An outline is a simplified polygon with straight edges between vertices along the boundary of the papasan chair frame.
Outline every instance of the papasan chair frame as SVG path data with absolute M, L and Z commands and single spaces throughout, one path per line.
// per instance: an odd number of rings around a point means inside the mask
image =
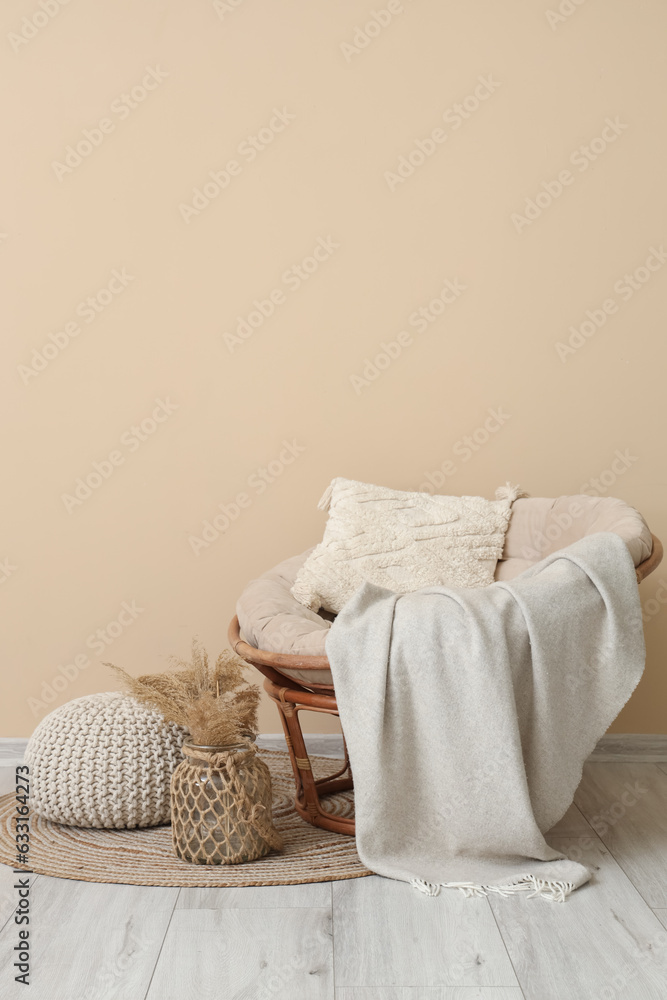
M 295 777 L 296 786 L 295 807 L 302 818 L 313 825 L 333 832 L 351 835 L 355 834 L 355 818 L 340 817 L 322 807 L 321 799 L 329 795 L 353 789 L 353 780 L 346 745 L 343 766 L 333 774 L 319 780 L 314 777 L 299 719 L 299 711 L 304 710 L 339 716 L 334 687 L 310 682 L 307 687 L 285 674 L 283 670 L 315 671 L 330 670 L 327 656 L 297 655 L 271 652 L 254 647 L 241 637 L 238 615 L 231 620 L 228 632 L 229 643 L 236 653 L 259 670 L 265 677 L 264 688 L 278 708 Z M 652 534 L 652 548 L 650 556 L 636 566 L 637 584 L 641 583 L 661 562 L 663 554 L 662 542 Z

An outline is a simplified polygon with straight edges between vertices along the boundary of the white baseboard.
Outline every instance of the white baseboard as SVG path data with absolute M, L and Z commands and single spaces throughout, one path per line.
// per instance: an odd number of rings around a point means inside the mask
M 309 754 L 344 758 L 342 735 L 334 734 L 303 734 Z M 22 763 L 27 742 L 27 738 L 0 738 L 0 768 L 9 768 L 14 767 Z M 287 750 L 284 734 L 280 733 L 274 734 L 260 734 L 257 739 L 258 746 L 268 749 Z
M 344 759 L 343 737 L 338 734 L 304 734 L 304 739 L 308 753 L 313 755 L 326 756 Z M 257 744 L 260 748 L 282 750 L 287 750 L 285 738 L 281 732 L 276 734 L 260 734 L 257 738 Z
M 607 734 L 599 741 L 595 750 L 589 758 L 589 762 L 644 763 L 658 763 L 667 761 L 667 735 L 657 734 Z
M 23 761 L 25 749 L 28 741 L 27 738 L 6 738 L 0 737 L 0 767 L 14 767 L 20 765 Z
M 599 742 L 594 752 L 589 758 L 589 762 L 617 762 L 652 763 L 667 762 L 667 734 L 606 734 Z M 342 735 L 336 734 L 304 734 L 307 750 L 315 755 L 328 756 L 339 758 L 344 758 Z M 0 769 L 15 767 L 22 762 L 28 738 L 0 738 Z M 258 746 L 270 749 L 287 749 L 283 733 L 260 734 L 257 740 Z

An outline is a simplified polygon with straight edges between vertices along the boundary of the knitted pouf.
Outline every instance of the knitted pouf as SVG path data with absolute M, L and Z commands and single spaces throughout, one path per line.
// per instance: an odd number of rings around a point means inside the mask
M 160 714 L 125 693 L 111 692 L 80 697 L 54 710 L 39 723 L 26 747 L 26 762 L 30 767 L 30 805 L 32 810 L 48 820 L 67 825 L 118 829 L 153 826 L 170 822 L 170 780 L 172 772 L 183 759 L 180 748 L 188 732 L 182 727 L 166 722 Z

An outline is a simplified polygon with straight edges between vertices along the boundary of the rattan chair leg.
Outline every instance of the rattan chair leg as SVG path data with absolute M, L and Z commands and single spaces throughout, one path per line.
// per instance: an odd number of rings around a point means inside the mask
M 293 707 L 271 696 L 272 700 L 278 709 L 279 714 L 283 728 L 287 747 L 295 779 L 296 793 L 298 799 L 302 793 L 302 788 L 301 773 L 298 766 L 294 749 L 292 734 L 292 728 L 295 722 L 298 726 L 298 717 L 295 721 Z
M 295 808 L 304 820 L 318 827 L 347 835 L 354 835 L 355 831 L 354 819 L 336 816 L 322 807 L 320 796 L 346 791 L 353 787 L 351 776 L 342 777 L 350 767 L 347 760 L 343 768 L 334 774 L 321 779 L 314 779 L 310 759 L 306 748 L 299 717 L 299 710 L 307 710 L 309 706 L 299 704 L 297 692 L 285 688 L 279 688 L 269 680 L 265 682 L 265 688 L 278 709 L 285 734 L 287 745 L 295 777 Z M 334 710 L 329 711 L 325 710 L 326 714 L 337 714 Z

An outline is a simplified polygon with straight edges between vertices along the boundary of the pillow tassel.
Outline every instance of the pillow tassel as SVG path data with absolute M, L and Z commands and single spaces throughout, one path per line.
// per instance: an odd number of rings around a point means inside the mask
M 327 488 L 317 504 L 317 508 L 324 511 L 329 511 L 333 489 L 331 483 Z
M 495 492 L 495 498 L 498 500 L 508 500 L 511 505 L 516 499 L 529 497 L 529 494 L 522 489 L 518 484 L 514 486 L 508 482 L 503 486 L 499 487 Z

